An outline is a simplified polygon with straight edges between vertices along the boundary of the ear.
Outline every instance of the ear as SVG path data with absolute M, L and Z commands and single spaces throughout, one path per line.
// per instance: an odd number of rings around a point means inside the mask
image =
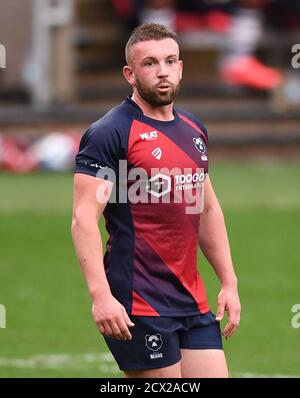
M 131 67 L 127 65 L 123 67 L 123 74 L 125 78 L 131 86 L 135 84 L 135 76 L 133 71 Z
M 181 60 L 179 60 L 180 68 L 181 66 L 180 77 L 180 81 L 182 79 L 183 69 L 183 61 Z
M 146 335 L 145 337 L 146 341 L 150 336 L 151 335 Z

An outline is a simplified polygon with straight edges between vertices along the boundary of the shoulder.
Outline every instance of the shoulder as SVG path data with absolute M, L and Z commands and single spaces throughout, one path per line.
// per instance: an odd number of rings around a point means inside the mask
M 90 125 L 83 135 L 81 139 L 79 151 L 86 150 L 92 150 L 92 148 L 101 148 L 101 151 L 108 150 L 118 152 L 120 156 L 126 152 L 130 128 L 135 114 L 133 108 L 128 106 L 126 102 L 123 103 L 111 109 L 103 116 Z
M 186 110 L 181 108 L 175 107 L 175 110 L 180 117 L 189 123 L 190 121 L 190 124 L 195 124 L 197 128 L 198 128 L 203 132 L 206 137 L 207 138 L 208 138 L 208 134 L 207 129 L 202 121 L 199 120 L 195 115 L 190 112 L 186 111 Z
M 87 131 L 88 135 L 95 138 L 100 137 L 104 135 L 118 135 L 120 136 L 128 134 L 132 121 L 134 117 L 134 113 L 132 109 L 128 107 L 126 103 L 122 103 L 108 111 L 106 114 L 91 124 Z

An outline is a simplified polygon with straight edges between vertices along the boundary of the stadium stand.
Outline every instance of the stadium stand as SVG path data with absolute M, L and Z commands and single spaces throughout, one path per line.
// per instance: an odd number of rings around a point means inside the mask
M 58 4 L 66 11 L 70 5 L 70 16 L 65 11 L 64 18 L 55 19 L 54 13 L 47 33 L 51 44 L 48 57 L 51 61 L 51 92 L 45 97 L 44 90 L 31 88 L 36 66 L 31 61 L 32 36 L 36 22 L 34 15 L 26 10 L 15 0 L 3 0 L 1 7 L 5 12 L 0 14 L 0 37 L 4 37 L 8 50 L 8 61 L 15 66 L 0 71 L 0 133 L 7 134 L 25 135 L 30 141 L 42 134 L 57 132 L 76 132 L 80 134 L 90 123 L 108 110 L 113 104 L 117 104 L 129 93 L 129 89 L 121 73 L 121 67 L 124 63 L 123 48 L 128 36 L 128 25 L 125 24 L 115 6 L 116 2 L 105 0 L 61 0 Z M 273 147 L 278 151 L 299 152 L 300 140 L 299 122 L 300 118 L 299 104 L 292 106 L 287 103 L 284 87 L 273 92 L 266 92 L 225 86 L 218 75 L 217 65 L 219 53 L 225 46 L 225 34 L 207 29 L 186 29 L 186 21 L 179 35 L 185 67 L 184 83 L 178 100 L 178 104 L 192 111 L 206 123 L 210 132 L 210 141 L 218 153 L 229 153 L 232 149 L 237 154 L 250 151 L 251 146 L 258 151 Z M 276 35 L 266 31 L 259 43 L 258 50 L 261 56 L 286 69 L 290 68 L 291 44 L 296 41 L 297 32 Z M 11 39 L 9 33 L 9 22 L 13 17 L 18 19 L 16 35 Z M 20 50 L 17 56 L 12 57 L 10 48 L 17 46 Z M 46 107 L 39 106 L 44 100 Z M 33 8 L 35 0 L 30 0 Z M 295 85 L 300 84 L 296 78 Z

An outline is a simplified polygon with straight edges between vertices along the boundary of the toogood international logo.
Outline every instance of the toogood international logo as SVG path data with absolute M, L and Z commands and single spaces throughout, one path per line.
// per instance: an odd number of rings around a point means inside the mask
M 147 181 L 146 187 L 146 191 L 152 195 L 158 198 L 170 192 L 171 190 L 171 179 L 170 177 L 160 173 L 159 173 Z
M 205 180 L 207 173 L 206 175 L 203 171 L 202 173 L 191 173 L 179 175 L 175 175 L 175 190 L 186 190 L 201 187 Z
M 4 69 L 5 67 L 6 69 L 6 49 L 4 45 L 0 44 L 0 68 Z
M 156 334 L 152 335 L 146 335 L 145 338 L 145 343 L 147 348 L 152 351 L 158 351 L 163 345 L 162 336 L 159 334 Z

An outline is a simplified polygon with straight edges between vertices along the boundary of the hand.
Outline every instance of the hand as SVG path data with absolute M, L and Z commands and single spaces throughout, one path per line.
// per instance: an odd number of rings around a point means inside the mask
M 92 313 L 95 321 L 97 325 L 100 332 L 105 335 L 112 338 L 119 340 L 131 340 L 132 336 L 129 331 L 129 327 L 133 327 L 134 323 L 130 319 L 124 307 L 111 295 L 104 298 L 93 300 Z
M 231 337 L 234 332 L 238 327 L 240 322 L 240 317 L 241 307 L 238 292 L 236 287 L 230 287 L 223 287 L 220 292 L 218 296 L 218 300 L 216 320 L 221 321 L 224 316 L 224 311 L 228 312 L 228 321 L 226 325 L 222 331 L 222 335 L 227 339 Z

